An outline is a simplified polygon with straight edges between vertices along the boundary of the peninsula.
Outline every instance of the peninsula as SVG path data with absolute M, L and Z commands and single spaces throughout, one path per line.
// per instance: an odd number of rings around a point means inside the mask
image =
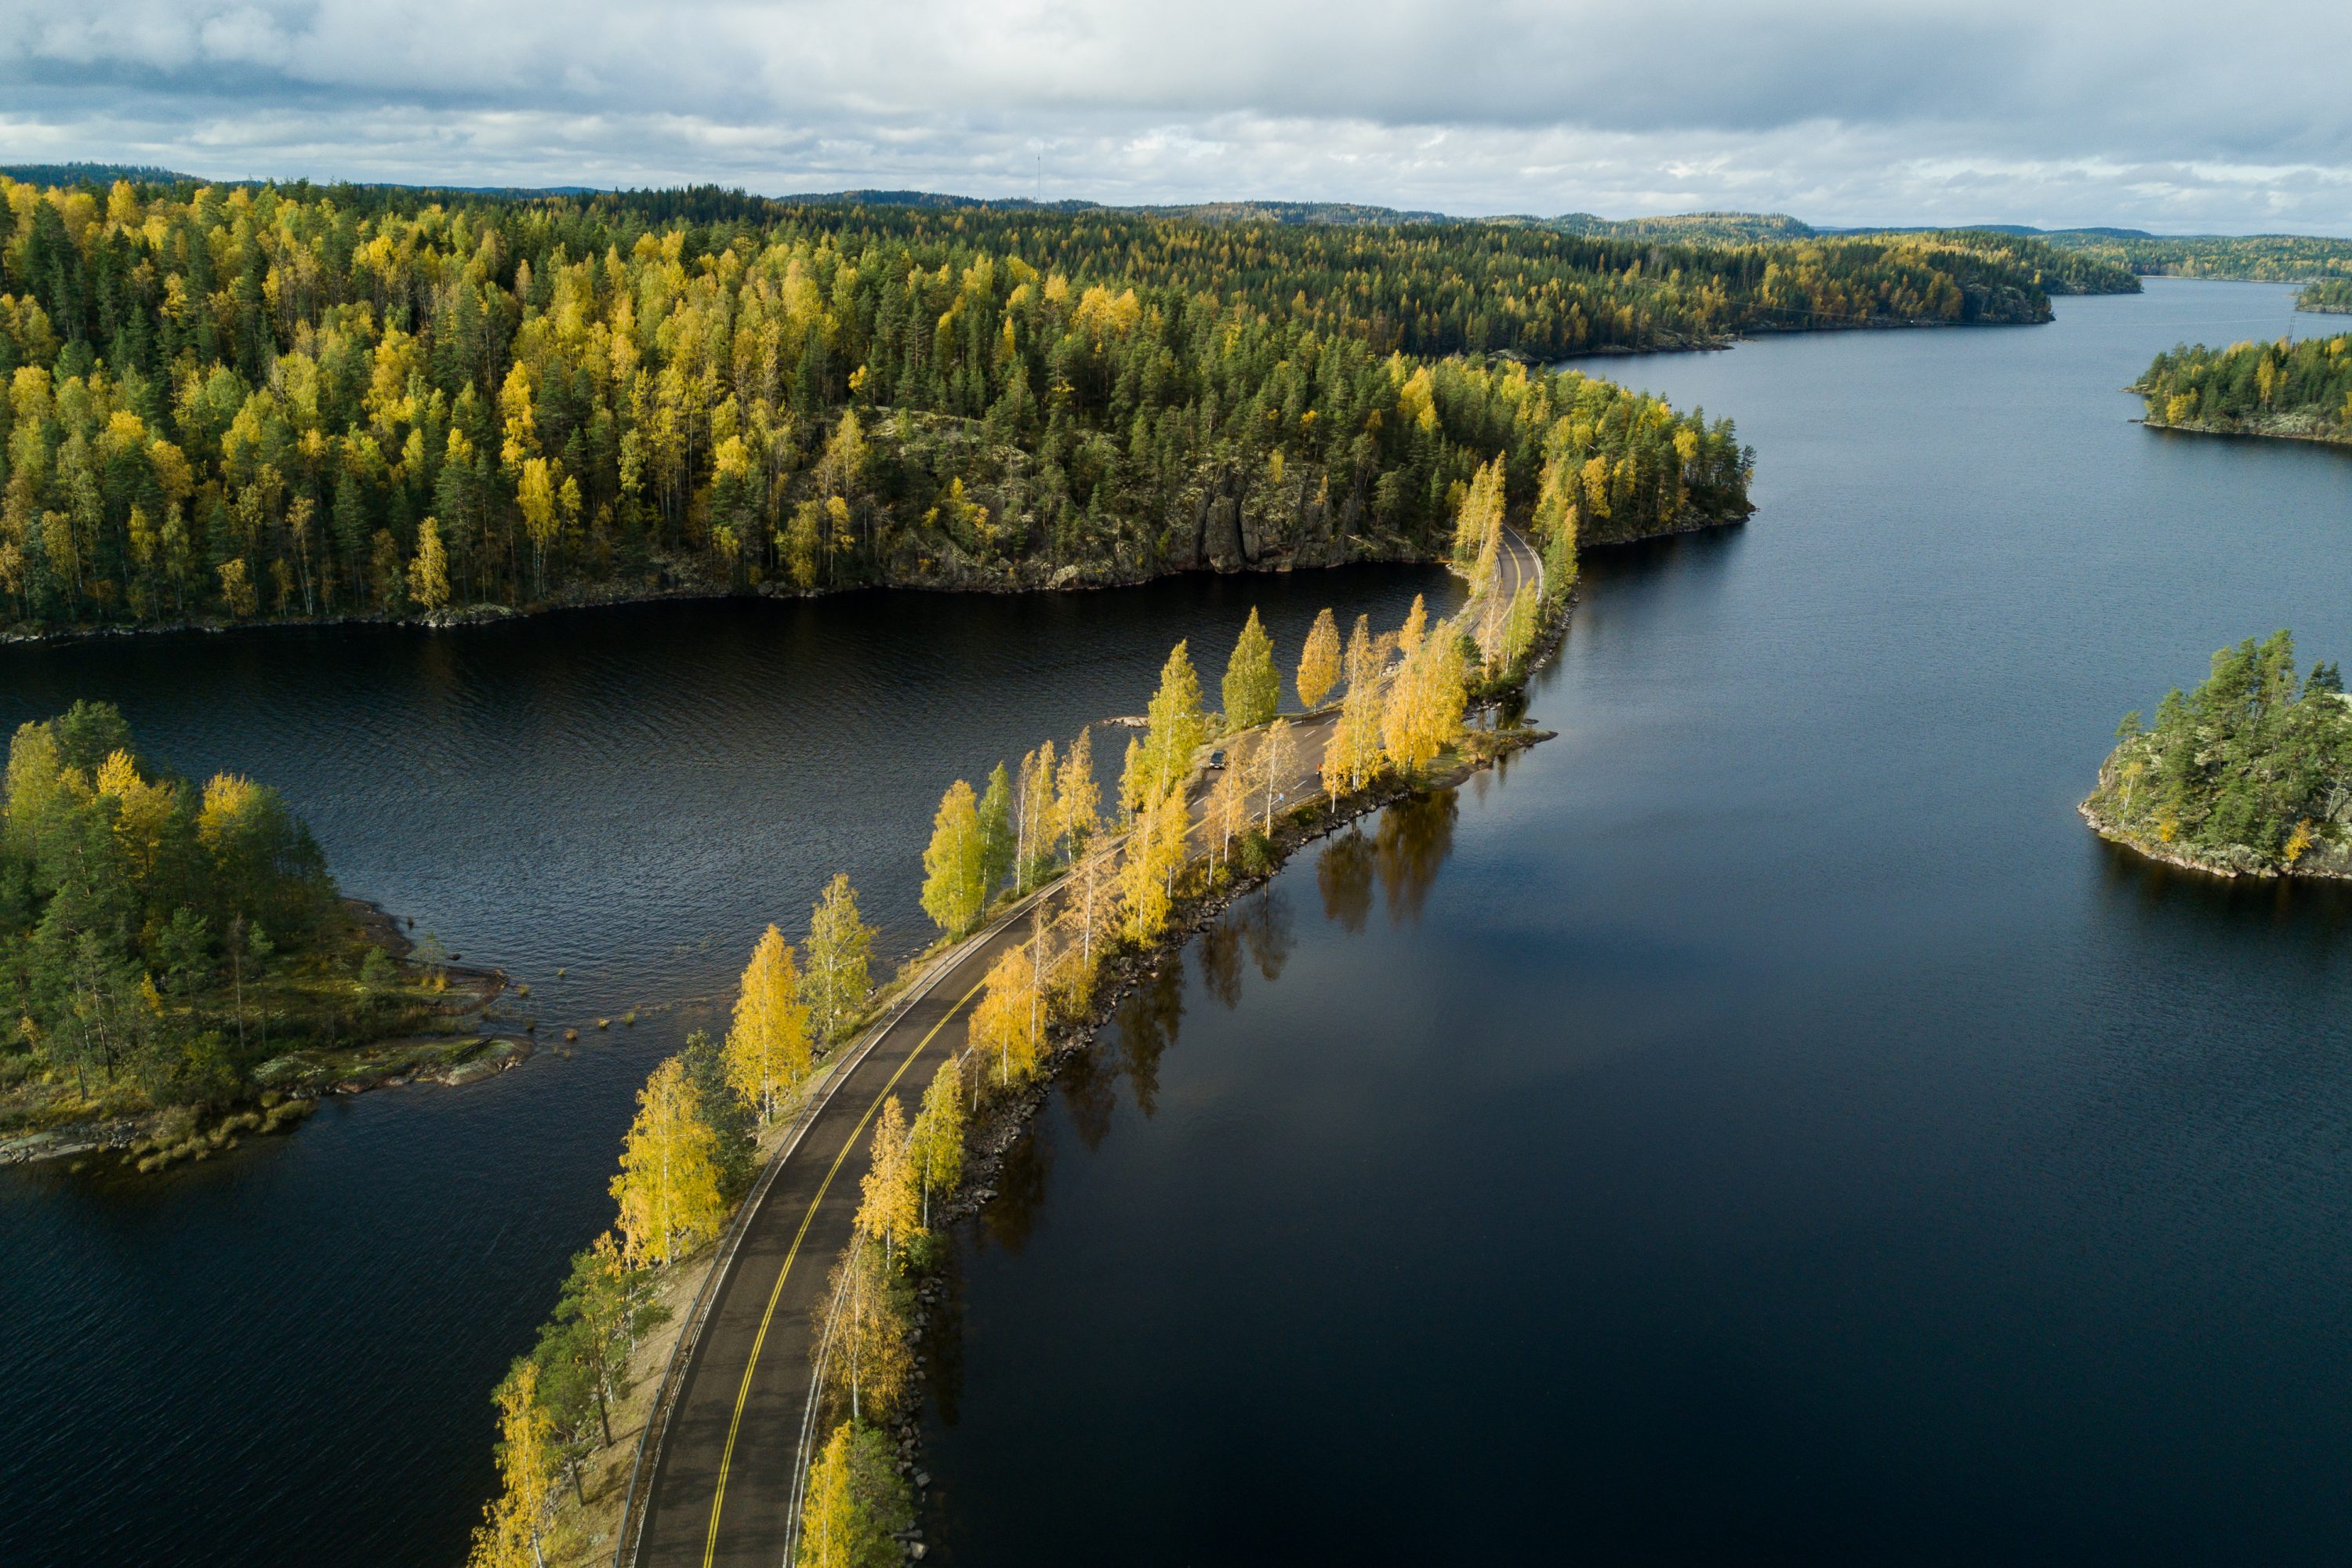
M 421 953 L 381 912 L 340 896 L 313 837 L 273 788 L 226 772 L 197 787 L 141 750 L 121 713 L 109 704 L 79 702 L 57 718 L 22 724 L 9 746 L 0 822 L 0 1013 L 15 1024 L 0 1046 L 0 1162 L 119 1150 L 142 1172 L 223 1152 L 243 1134 L 280 1131 L 310 1111 L 319 1093 L 421 1074 L 478 1076 L 515 1059 L 521 1047 L 458 1032 L 496 996 L 503 978 L 492 971 L 457 969 L 429 938 Z

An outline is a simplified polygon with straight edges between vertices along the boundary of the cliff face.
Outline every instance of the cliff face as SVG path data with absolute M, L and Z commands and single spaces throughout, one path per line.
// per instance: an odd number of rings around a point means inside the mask
M 1110 485 L 1121 500 L 1088 510 L 1079 525 L 1056 531 L 1045 525 L 1047 486 L 1032 458 L 1011 445 L 989 442 L 979 423 L 927 418 L 878 422 L 873 439 L 877 482 L 866 521 L 882 548 L 882 581 L 890 585 L 1005 590 L 1132 583 L 1171 573 L 1204 570 L 1232 573 L 1330 566 L 1357 561 L 1429 559 L 1442 542 L 1410 537 L 1377 525 L 1369 486 L 1359 480 L 1335 491 L 1323 468 L 1296 462 L 1283 468 L 1222 455 L 1196 466 L 1177 483 L 1138 481 Z M 1103 460 L 1101 448 L 1081 447 L 1075 461 Z

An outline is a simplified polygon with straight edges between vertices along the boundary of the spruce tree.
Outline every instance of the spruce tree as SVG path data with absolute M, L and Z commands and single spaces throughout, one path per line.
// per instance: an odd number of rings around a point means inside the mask
M 1256 609 L 1253 607 L 1229 659 L 1221 687 L 1227 731 L 1251 730 L 1268 721 L 1275 716 L 1280 699 L 1280 679 L 1276 668 L 1272 643 L 1262 626 Z

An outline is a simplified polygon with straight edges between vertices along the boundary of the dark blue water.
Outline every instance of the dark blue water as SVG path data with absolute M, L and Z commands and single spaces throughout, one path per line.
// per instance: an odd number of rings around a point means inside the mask
M 191 776 L 229 767 L 279 784 L 315 826 L 341 881 L 530 984 L 542 1037 L 638 1006 L 646 1019 L 467 1089 L 405 1089 L 331 1103 L 298 1133 L 157 1179 L 0 1172 L 0 1563 L 454 1563 L 492 1485 L 489 1390 L 550 1308 L 565 1258 L 611 1220 L 608 1184 L 635 1090 L 654 1061 L 721 1003 L 767 921 L 797 933 L 825 879 L 847 870 L 894 956 L 922 943 L 919 858 L 941 788 L 1109 714 L 1139 712 L 1171 643 L 1187 637 L 1211 684 L 1253 604 L 1290 651 L 1320 605 L 1399 620 L 1415 592 L 1457 596 L 1443 572 L 1411 567 L 1253 579 L 1190 578 L 1123 592 L 1025 598 L 870 594 L 814 602 L 709 603 L 580 613 L 451 633 L 374 628 L 127 639 L 0 650 L 0 718 L 9 727 L 86 696 L 119 701 L 145 743 Z M 1097 775 L 1115 778 L 1122 731 L 1097 737 Z
M 2149 433 L 2123 387 L 2159 348 L 2318 329 L 2281 287 L 2153 281 L 2144 297 L 2063 300 L 2049 328 L 1791 338 L 1601 368 L 1738 423 L 1759 454 L 1757 517 L 1743 529 L 1589 558 L 1582 607 L 1532 707 L 1560 736 L 1496 777 L 1301 858 L 1122 1016 L 959 1251 L 960 1348 L 936 1383 L 931 1531 L 952 1563 L 1406 1562 L 2338 1563 L 2352 1555 L 2352 907 L 2343 889 L 2232 886 L 2141 865 L 2095 839 L 2074 815 L 2121 713 L 2200 677 L 2216 646 L 2291 625 L 2307 659 L 2352 654 L 2352 458 L 2332 450 Z

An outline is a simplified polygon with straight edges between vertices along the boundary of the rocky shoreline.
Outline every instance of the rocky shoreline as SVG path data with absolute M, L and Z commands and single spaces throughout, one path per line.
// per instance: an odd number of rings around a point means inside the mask
M 998 1100 L 968 1136 L 969 1160 L 957 1192 L 938 1208 L 936 1224 L 940 1229 L 976 1217 L 998 1194 L 997 1182 L 1007 1159 L 1046 1104 L 1059 1073 L 1094 1049 L 1099 1030 L 1124 1000 L 1161 973 L 1233 903 L 1267 885 L 1299 851 L 1377 810 L 1411 798 L 1457 786 L 1474 774 L 1557 734 L 1549 731 L 1528 727 L 1470 733 L 1486 739 L 1441 773 L 1413 782 L 1388 781 L 1320 807 L 1295 812 L 1279 825 L 1266 868 L 1258 874 L 1235 874 L 1228 883 L 1181 904 L 1152 944 L 1104 964 L 1101 982 L 1086 1016 L 1050 1026 L 1036 1076 L 1015 1096 Z M 917 1282 L 905 1347 L 919 1373 L 929 1366 L 922 1342 L 941 1304 L 942 1285 L 935 1270 Z M 913 1487 L 919 1510 L 926 1503 L 930 1477 L 921 1467 L 920 1425 L 910 1410 L 889 1429 L 897 1447 L 897 1470 Z M 1568 617 L 1561 614 L 1529 655 L 1530 668 L 1557 645 Z M 928 1551 L 919 1524 L 902 1536 L 908 1560 L 919 1562 Z
M 2095 795 L 2078 805 L 2078 814 L 2103 838 L 2147 858 L 2174 868 L 2231 879 L 2242 878 L 2257 880 L 2352 880 L 2352 866 L 2320 863 L 2278 867 L 2238 864 L 2219 856 L 2202 854 L 2189 848 L 2151 840 L 2119 824 L 2096 807 Z
M 336 1049 L 295 1051 L 263 1063 L 253 1072 L 257 1092 L 253 1102 L 205 1110 L 177 1106 L 72 1121 L 0 1138 L 0 1166 L 118 1155 L 143 1174 L 183 1160 L 205 1160 L 235 1147 L 243 1137 L 290 1131 L 325 1099 L 417 1083 L 458 1087 L 508 1071 L 533 1054 L 529 1032 L 464 1033 L 482 1022 L 508 983 L 503 970 L 446 963 L 440 968 L 449 985 L 448 1032 L 390 1037 Z M 346 898 L 344 903 L 370 938 L 412 976 L 419 972 L 400 921 L 371 901 Z

